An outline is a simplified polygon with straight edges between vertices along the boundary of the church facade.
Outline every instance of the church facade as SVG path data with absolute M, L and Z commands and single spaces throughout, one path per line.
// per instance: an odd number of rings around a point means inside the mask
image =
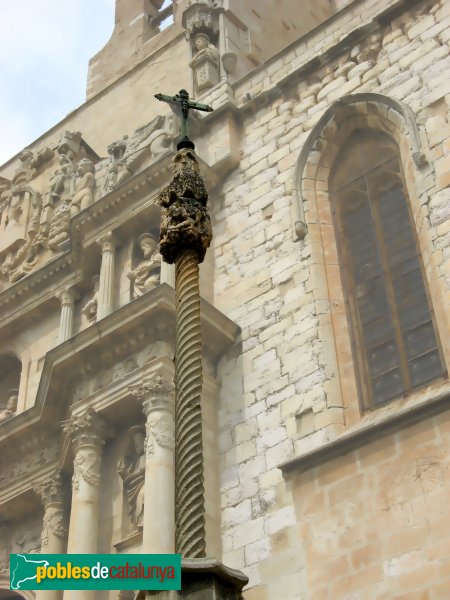
M 158 250 L 160 208 L 154 202 L 171 177 L 180 118 L 153 95 L 186 89 L 195 100 L 213 107 L 214 112 L 190 114 L 190 129 L 209 196 L 213 241 L 200 268 L 203 350 L 203 433 L 207 554 L 248 575 L 244 600 L 448 600 L 450 581 L 450 383 L 450 2 L 446 0 L 258 0 L 116 0 L 116 23 L 110 41 L 90 62 L 86 102 L 0 169 L 0 599 L 89 600 L 92 592 L 13 592 L 9 590 L 9 553 L 113 553 L 174 552 L 174 267 L 163 262 Z M 133 591 L 96 592 L 95 598 L 132 600 Z

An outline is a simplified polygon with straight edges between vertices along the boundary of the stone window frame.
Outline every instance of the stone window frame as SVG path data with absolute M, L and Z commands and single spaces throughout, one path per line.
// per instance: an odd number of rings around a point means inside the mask
M 360 93 L 342 97 L 327 110 L 311 131 L 300 154 L 295 174 L 293 216 L 294 240 L 304 240 L 311 247 L 310 264 L 310 279 L 319 322 L 319 336 L 323 345 L 323 357 L 328 375 L 325 387 L 328 408 L 340 408 L 346 427 L 356 425 L 364 414 L 359 400 L 341 277 L 328 189 L 330 172 L 339 150 L 356 129 L 376 129 L 390 136 L 398 145 L 419 246 L 423 261 L 445 362 L 448 371 L 450 365 L 449 328 L 442 299 L 446 297 L 444 284 L 436 274 L 437 251 L 434 249 L 425 213 L 422 209 L 420 183 L 422 179 L 431 175 L 435 179 L 434 167 L 425 159 L 428 152 L 424 144 L 413 113 L 408 106 L 390 97 L 375 93 Z M 403 399 L 396 399 L 389 404 L 394 405 Z

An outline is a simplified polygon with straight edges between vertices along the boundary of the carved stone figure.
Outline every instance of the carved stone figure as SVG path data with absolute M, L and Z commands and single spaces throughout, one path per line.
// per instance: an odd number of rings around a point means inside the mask
M 211 88 L 219 82 L 219 63 L 220 55 L 218 50 L 210 41 L 209 36 L 205 33 L 198 33 L 194 38 L 194 45 L 196 52 L 191 60 L 189 64 L 194 69 L 195 78 L 196 92 L 201 93 Z
M 206 209 L 206 204 L 208 196 L 204 183 L 201 177 L 198 162 L 192 150 L 185 148 L 176 153 L 174 160 L 174 176 L 170 184 L 163 189 L 157 201 L 162 208 L 161 214 L 160 237 L 160 251 L 165 261 L 171 264 L 175 261 L 177 255 L 184 249 L 195 250 L 198 254 L 201 263 L 212 238 L 210 219 Z
M 99 291 L 99 285 L 100 277 L 96 274 L 92 279 L 93 284 L 94 288 L 93 294 L 91 298 L 85 305 L 82 309 L 82 312 L 87 318 L 90 323 L 94 323 L 96 319 L 97 314 Z
M 72 205 L 71 214 L 73 215 L 86 208 L 94 201 L 94 191 L 95 185 L 94 164 L 90 159 L 84 158 L 78 162 L 77 169 L 77 179 L 75 185 L 75 192 L 72 201 Z
M 145 457 L 145 428 L 140 426 L 130 428 L 129 433 L 131 440 L 130 448 L 123 460 L 119 461 L 117 468 L 119 473 L 123 480 L 124 489 L 130 508 L 130 513 L 133 531 L 139 530 L 142 526 L 144 506 Z
M 55 211 L 51 219 L 48 235 L 48 246 L 51 250 L 56 251 L 59 249 L 60 244 L 69 239 L 71 208 L 68 202 L 62 202 Z
M 137 266 L 136 268 L 129 271 L 127 275 L 132 284 L 132 298 L 140 297 L 146 292 L 155 287 L 160 283 L 160 265 L 161 257 L 157 249 L 158 244 L 157 239 L 147 233 L 143 233 L 138 239 L 139 244 L 144 258 Z
M 15 415 L 17 406 L 18 390 L 15 389 L 10 391 L 8 400 L 5 407 L 0 411 L 0 423 L 7 420 Z
M 103 184 L 104 192 L 109 192 L 141 169 L 145 161 L 152 160 L 168 150 L 173 140 L 173 116 L 166 117 L 158 116 L 149 123 L 135 131 L 131 137 L 125 136 L 120 140 L 109 145 L 108 152 L 111 156 Z
M 71 185 L 75 175 L 75 171 L 73 163 L 73 153 L 69 150 L 67 150 L 67 154 L 63 153 L 58 148 L 58 155 L 59 165 L 50 180 L 49 194 L 50 202 L 52 205 L 59 199 L 66 195 L 71 196 Z

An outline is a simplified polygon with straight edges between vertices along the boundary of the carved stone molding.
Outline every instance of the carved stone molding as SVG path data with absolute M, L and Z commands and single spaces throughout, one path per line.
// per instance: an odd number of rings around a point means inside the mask
M 70 419 L 62 423 L 63 430 L 71 439 L 76 451 L 85 446 L 92 446 L 101 449 L 105 442 L 106 438 L 109 434 L 107 423 L 94 409 L 90 408 L 80 415 L 75 415 Z

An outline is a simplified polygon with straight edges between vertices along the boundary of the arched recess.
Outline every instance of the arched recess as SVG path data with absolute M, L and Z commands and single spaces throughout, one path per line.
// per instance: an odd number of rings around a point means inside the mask
M 21 362 L 14 353 L 8 352 L 0 354 L 0 421 L 4 419 L 10 412 L 15 413 L 17 408 L 17 401 L 19 390 L 22 367 Z
M 299 157 L 295 178 L 296 195 L 294 209 L 294 229 L 297 240 L 305 238 L 311 249 L 311 266 L 310 277 L 320 324 L 319 334 L 323 344 L 325 366 L 328 372 L 327 391 L 327 407 L 332 408 L 340 407 L 345 408 L 344 414 L 347 426 L 357 423 L 361 417 L 357 394 L 357 389 L 345 308 L 329 195 L 329 181 L 330 171 L 341 149 L 349 138 L 356 130 L 367 129 L 377 130 L 387 134 L 398 144 L 411 206 L 435 312 L 447 367 L 449 363 L 449 330 L 444 308 L 437 300 L 444 297 L 443 284 L 435 274 L 433 246 L 420 195 L 420 180 L 425 176 L 433 175 L 433 167 L 427 162 L 425 150 L 412 111 L 405 105 L 384 95 L 372 93 L 364 93 L 342 97 L 327 110 L 311 132 Z
M 35 600 L 35 593 L 32 591 L 27 591 L 15 592 L 9 589 L 9 581 L 3 581 L 0 577 L 0 600 Z

